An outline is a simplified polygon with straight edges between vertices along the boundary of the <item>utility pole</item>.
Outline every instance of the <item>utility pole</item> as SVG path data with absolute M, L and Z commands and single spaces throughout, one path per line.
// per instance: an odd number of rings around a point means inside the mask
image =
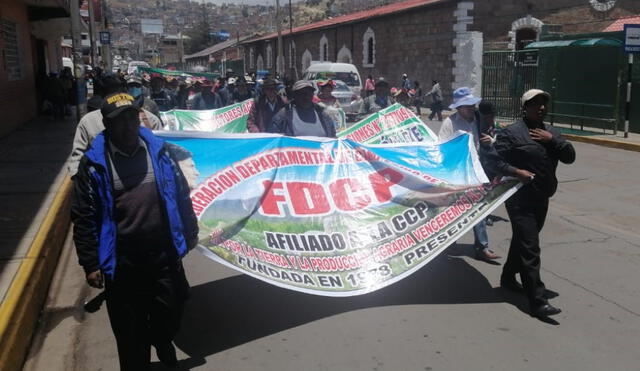
M 82 49 L 81 28 L 80 17 L 79 0 L 70 0 L 69 5 L 70 9 L 69 9 L 71 21 L 72 53 L 74 68 L 74 75 L 78 81 L 77 85 L 79 89 L 75 92 L 78 98 L 78 103 L 76 106 L 76 121 L 80 121 L 81 112 L 80 107 L 81 99 L 81 95 L 84 95 L 84 90 L 86 86 L 84 74 L 84 64 L 82 58 Z
M 88 0 L 89 24 L 89 29 L 91 57 L 91 63 L 94 67 L 98 65 L 97 60 L 97 52 L 95 36 L 96 32 L 95 27 L 95 17 L 94 13 L 93 0 Z
M 102 55 L 106 70 L 110 72 L 112 69 L 112 67 L 111 44 L 102 44 Z M 102 0 L 101 4 L 102 6 L 103 27 L 103 31 L 109 32 L 109 29 L 107 17 L 107 0 Z M 112 43 L 112 39 L 110 34 L 110 43 Z
M 276 71 L 280 76 L 284 75 L 284 59 L 283 50 L 282 33 L 281 26 L 282 26 L 280 18 L 280 11 L 279 0 L 276 0 L 276 18 L 278 38 L 277 52 L 276 65 Z

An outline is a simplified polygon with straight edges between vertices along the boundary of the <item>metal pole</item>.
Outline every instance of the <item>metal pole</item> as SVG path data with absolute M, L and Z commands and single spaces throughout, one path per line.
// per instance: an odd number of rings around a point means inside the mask
M 293 33 L 292 32 L 292 28 L 293 23 L 292 18 L 292 7 L 291 0 L 289 0 L 289 24 L 290 32 L 289 36 L 291 37 Z
M 79 90 L 82 83 L 86 84 L 84 74 L 84 64 L 82 58 L 82 43 L 81 34 L 79 0 L 70 0 L 69 7 L 71 22 L 72 46 L 72 55 L 74 67 L 74 75 L 79 83 L 77 85 Z M 80 119 L 81 112 L 79 98 L 77 103 L 76 108 L 76 121 L 78 122 Z M 76 96 L 79 97 L 79 91 L 76 92 Z
M 625 115 L 624 134 L 624 138 L 628 138 L 629 132 L 630 109 L 631 105 L 632 78 L 633 65 L 634 61 L 633 55 L 634 54 L 630 53 L 628 59 L 627 89 L 626 100 Z
M 276 19 L 278 36 L 278 40 L 276 64 L 276 70 L 279 75 L 284 75 L 284 58 L 283 54 L 282 35 L 280 16 L 280 11 L 279 0 L 276 0 Z
M 111 44 L 107 44 L 102 46 L 102 55 L 106 70 L 111 72 L 113 65 L 112 67 Z M 103 28 L 104 31 L 108 31 L 109 29 L 107 17 L 107 0 L 102 0 L 102 6 Z M 112 40 L 109 41 L 112 42 Z
M 95 18 L 94 13 L 93 0 L 89 0 L 88 3 L 89 11 L 88 9 L 89 15 L 89 29 L 91 56 L 91 63 L 94 67 L 98 65 L 97 60 L 97 51 L 95 39 Z

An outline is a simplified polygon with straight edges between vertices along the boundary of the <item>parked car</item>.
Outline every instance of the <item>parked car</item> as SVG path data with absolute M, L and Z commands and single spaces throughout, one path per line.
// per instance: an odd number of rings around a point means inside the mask
M 355 65 L 346 63 L 333 63 L 323 62 L 321 63 L 312 63 L 303 74 L 303 79 L 308 80 L 315 80 L 328 79 L 339 80 L 345 83 L 355 94 L 360 95 L 362 88 L 362 81 L 359 73 Z
M 149 68 L 150 66 L 147 62 L 141 61 L 130 61 L 127 68 L 127 74 L 132 74 L 136 72 L 138 66 L 143 67 Z

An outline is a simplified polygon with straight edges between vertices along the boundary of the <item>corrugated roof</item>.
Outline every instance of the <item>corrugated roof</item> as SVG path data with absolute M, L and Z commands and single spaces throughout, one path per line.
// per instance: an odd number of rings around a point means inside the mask
M 237 38 L 232 38 L 228 40 L 220 43 L 219 43 L 207 48 L 193 54 L 187 55 L 184 58 L 185 60 L 188 59 L 200 57 L 205 57 L 218 51 L 223 50 L 232 46 L 237 43 Z M 247 39 L 249 37 L 240 37 L 240 42 Z
M 624 25 L 627 24 L 640 24 L 640 15 L 634 17 L 618 19 L 602 31 L 606 32 L 610 32 L 623 31 L 624 29 Z
M 293 28 L 292 33 L 294 34 L 323 28 L 339 24 L 351 23 L 365 19 L 370 18 L 378 17 L 404 11 L 428 5 L 448 1 L 446 0 L 409 0 L 402 2 L 394 3 L 372 9 L 366 10 L 345 15 Z M 250 42 L 269 39 L 277 37 L 277 33 L 273 33 L 245 41 Z M 289 29 L 282 30 L 282 37 L 290 34 Z

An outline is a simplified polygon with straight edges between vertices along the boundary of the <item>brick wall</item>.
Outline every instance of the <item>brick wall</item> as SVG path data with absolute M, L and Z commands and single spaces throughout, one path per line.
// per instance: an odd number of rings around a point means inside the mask
M 32 44 L 26 6 L 19 0 L 1 0 L 0 5 L 0 19 L 7 20 L 16 23 L 19 35 L 21 74 L 21 78 L 10 82 L 4 61 L 0 61 L 0 110 L 3 116 L 0 122 L 0 136 L 5 135 L 19 125 L 35 117 L 36 113 L 36 100 L 33 61 Z M 0 33 L 0 52 L 6 49 L 5 42 Z

